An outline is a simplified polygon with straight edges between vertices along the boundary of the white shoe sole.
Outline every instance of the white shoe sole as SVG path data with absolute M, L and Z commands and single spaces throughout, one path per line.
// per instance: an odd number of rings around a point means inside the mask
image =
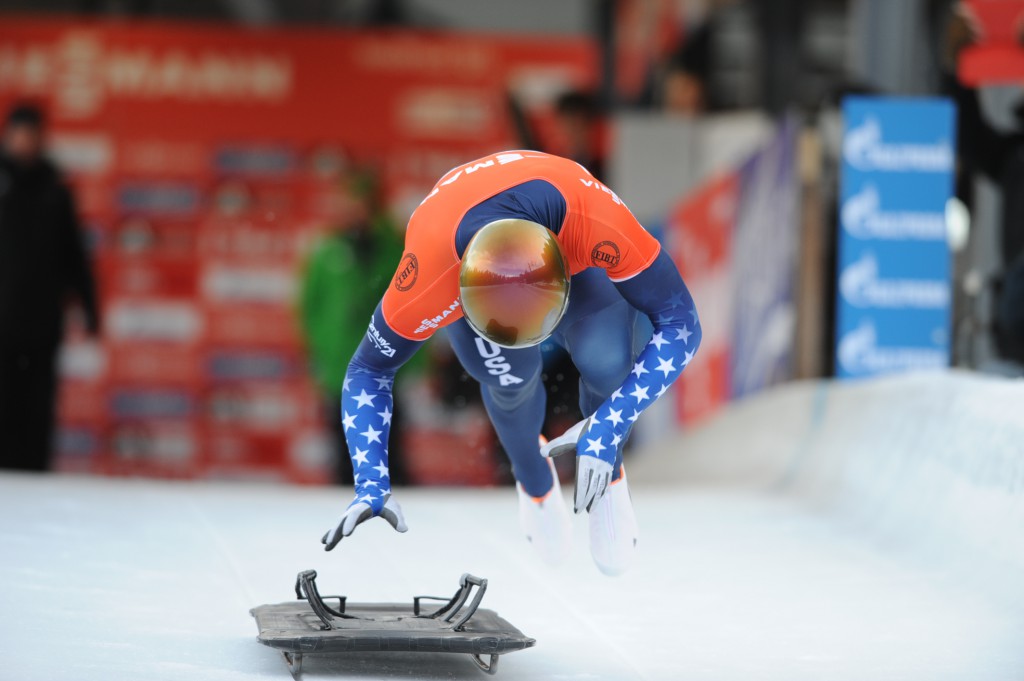
M 607 576 L 619 576 L 628 570 L 635 558 L 639 534 L 639 530 L 631 500 L 625 475 L 611 486 L 603 497 L 597 502 L 589 514 L 590 545 L 592 558 L 600 571 Z
M 526 537 L 543 562 L 552 566 L 563 564 L 570 554 L 572 542 L 571 519 L 563 498 L 557 475 L 552 462 L 549 460 L 554 481 L 552 488 L 544 497 L 539 500 L 527 494 L 517 482 L 516 488 L 519 501 L 519 515 L 521 527 Z

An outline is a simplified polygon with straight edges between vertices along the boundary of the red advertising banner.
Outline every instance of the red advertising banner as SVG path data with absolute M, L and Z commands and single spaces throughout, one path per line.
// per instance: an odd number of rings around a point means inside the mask
M 473 157 L 518 145 L 509 102 L 512 97 L 551 151 L 559 151 L 551 122 L 553 100 L 564 91 L 593 86 L 596 54 L 589 41 L 504 36 L 398 32 L 371 33 L 313 29 L 248 29 L 188 23 L 96 23 L 7 17 L 0 28 L 0 109 L 25 98 L 42 104 L 49 115 L 52 154 L 70 178 L 93 248 L 103 304 L 104 328 L 99 346 L 73 340 L 64 351 L 59 467 L 68 470 L 192 477 L 204 475 L 314 481 L 326 478 L 325 438 L 316 389 L 309 378 L 295 315 L 299 267 L 310 244 L 347 205 L 337 177 L 346 167 L 370 168 L 379 180 L 384 200 L 400 223 L 444 171 Z
M 512 95 L 533 114 L 566 89 L 591 87 L 594 79 L 594 51 L 588 41 L 437 33 L 359 33 L 308 28 L 250 30 L 198 24 L 75 23 L 5 18 L 0 34 L 0 106 L 28 96 L 44 103 L 58 132 L 59 155 L 74 169 L 93 176 L 90 185 L 110 176 L 158 176 L 166 183 L 158 195 L 129 193 L 135 204 L 168 216 L 187 217 L 199 209 L 195 184 L 238 173 L 273 186 L 283 180 L 295 179 L 306 153 L 325 145 L 340 145 L 349 156 L 376 157 L 388 150 L 384 170 L 394 192 L 411 182 L 417 191 L 469 156 L 507 147 L 514 142 L 507 100 Z M 98 199 L 96 208 L 113 208 L 110 192 L 98 187 L 107 200 Z M 210 144 L 218 145 L 212 160 Z
M 698 421 L 708 416 L 731 398 L 730 369 L 734 296 L 732 257 L 732 239 L 739 187 L 738 174 L 731 172 L 710 181 L 684 198 L 669 216 L 668 231 L 672 246 L 672 256 L 698 305 L 703 335 L 700 352 L 701 361 L 692 363 L 680 377 L 677 404 L 679 420 L 685 424 Z
M 972 87 L 1005 84 L 1020 84 L 1024 79 L 1024 0 L 968 0 L 966 6 L 978 23 L 979 43 L 964 49 L 959 58 L 958 73 L 961 80 Z

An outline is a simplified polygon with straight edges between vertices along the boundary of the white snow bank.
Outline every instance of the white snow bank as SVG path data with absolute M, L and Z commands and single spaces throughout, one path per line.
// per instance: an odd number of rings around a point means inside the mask
M 1024 442 L 1024 381 L 954 371 L 897 376 L 856 382 L 807 382 L 792 384 L 732 406 L 713 421 L 684 435 L 667 448 L 662 442 L 656 455 L 639 456 L 630 469 L 631 480 L 640 483 L 714 483 L 759 488 L 803 499 L 821 513 L 838 515 L 845 523 L 839 527 L 872 534 L 886 548 L 912 554 L 931 565 L 958 565 L 973 581 L 998 590 L 1005 597 L 1024 598 Z

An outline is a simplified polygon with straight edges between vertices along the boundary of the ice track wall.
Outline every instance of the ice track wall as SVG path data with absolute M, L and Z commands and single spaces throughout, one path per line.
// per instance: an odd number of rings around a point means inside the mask
M 1024 600 L 1024 382 L 954 371 L 901 376 L 854 382 L 808 382 L 792 384 L 733 406 L 709 424 L 689 432 L 671 445 L 641 453 L 630 472 L 634 482 L 738 485 L 799 498 L 816 512 L 836 516 L 839 531 L 866 533 L 885 550 L 912 556 L 929 566 L 955 569 L 965 578 L 999 591 L 1004 597 Z

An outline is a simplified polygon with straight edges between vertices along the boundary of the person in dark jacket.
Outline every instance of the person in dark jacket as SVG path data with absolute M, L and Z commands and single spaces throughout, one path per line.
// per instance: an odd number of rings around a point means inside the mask
M 0 468 L 39 471 L 48 470 L 51 462 L 56 388 L 56 356 L 63 332 L 64 305 L 70 296 L 76 297 L 84 309 L 87 329 L 92 335 L 98 333 L 99 321 L 94 282 L 76 217 L 73 197 L 53 164 L 43 157 L 43 116 L 34 106 L 20 105 L 13 108 L 6 119 L 0 153 Z

